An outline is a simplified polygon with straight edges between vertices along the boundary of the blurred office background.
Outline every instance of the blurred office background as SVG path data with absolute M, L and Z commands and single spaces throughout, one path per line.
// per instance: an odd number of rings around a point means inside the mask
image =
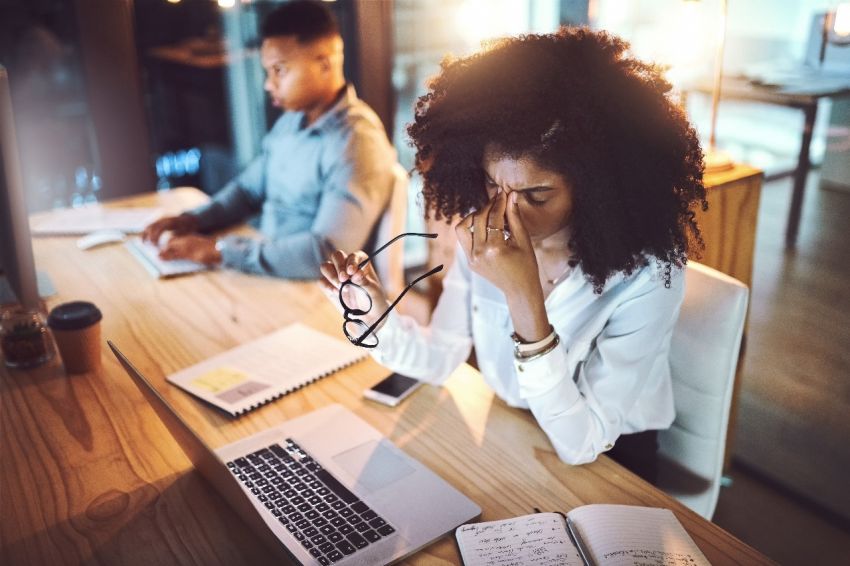
M 263 93 L 258 48 L 258 24 L 278 0 L 1 0 L 0 55 L 11 74 L 27 184 L 33 187 L 29 207 L 36 210 L 81 202 L 93 192 L 110 195 L 131 194 L 152 186 L 196 185 L 212 193 L 256 153 L 260 139 L 276 116 Z M 519 33 L 552 31 L 559 25 L 590 25 L 628 38 L 637 54 L 669 66 L 668 77 L 679 89 L 698 77 L 711 75 L 721 0 L 404 0 L 359 2 L 344 0 L 330 3 L 339 18 L 347 44 L 346 69 L 349 78 L 383 118 L 397 146 L 402 165 L 412 166 L 412 152 L 403 138 L 414 102 L 446 53 L 467 54 L 489 38 Z M 817 15 L 837 5 L 837 0 L 731 0 L 723 71 L 728 75 L 758 72 L 766 65 L 793 65 L 812 60 L 818 42 Z M 802 117 L 794 108 L 725 100 L 719 117 L 718 144 L 737 160 L 759 167 L 770 177 L 788 172 L 796 161 Z M 813 163 L 820 165 L 829 147 L 840 148 L 848 126 L 833 117 L 846 118 L 846 103 L 823 99 L 811 150 Z M 695 93 L 688 98 L 688 111 L 702 135 L 708 136 L 709 97 Z M 850 49 L 835 50 L 833 58 L 850 64 Z
M 214 193 L 257 152 L 261 138 L 278 115 L 264 96 L 258 46 L 259 21 L 279 2 L 265 0 L 0 0 L 0 62 L 9 69 L 29 210 L 89 204 L 101 199 L 188 184 Z M 850 433 L 850 360 L 846 351 L 850 312 L 847 289 L 850 203 L 850 101 L 826 98 L 821 101 L 810 153 L 815 167 L 810 176 L 799 243 L 795 250 L 785 250 L 782 232 L 804 120 L 798 109 L 755 102 L 722 101 L 717 128 L 718 145 L 737 161 L 758 167 L 767 173 L 759 216 L 750 328 L 733 462 L 715 521 L 771 557 L 786 563 L 809 563 L 808 558 L 850 546 L 850 500 L 846 491 L 850 452 L 843 439 Z M 447 52 L 461 56 L 498 36 L 555 30 L 559 25 L 587 25 L 624 36 L 637 54 L 669 66 L 668 76 L 679 94 L 714 71 L 722 0 L 340 0 L 329 3 L 339 19 L 346 44 L 346 74 L 384 121 L 404 167 L 413 167 L 413 155 L 404 135 L 415 101 Z M 832 0 L 728 0 L 724 73 L 764 78 L 766 73 L 817 65 L 821 16 L 839 3 Z M 704 141 L 709 135 L 710 96 L 694 91 L 682 100 Z M 828 46 L 826 64 L 850 78 L 850 47 Z M 408 222 L 411 228 L 422 228 L 418 181 L 413 178 Z M 412 243 L 405 260 L 411 271 L 427 262 L 429 249 Z

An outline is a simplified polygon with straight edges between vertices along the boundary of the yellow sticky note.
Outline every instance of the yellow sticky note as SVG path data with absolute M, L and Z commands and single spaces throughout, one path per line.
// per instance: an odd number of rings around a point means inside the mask
M 194 379 L 190 384 L 196 387 L 210 392 L 214 394 L 229 389 L 246 381 L 249 377 L 245 374 L 237 370 L 226 367 L 221 367 L 210 371 Z

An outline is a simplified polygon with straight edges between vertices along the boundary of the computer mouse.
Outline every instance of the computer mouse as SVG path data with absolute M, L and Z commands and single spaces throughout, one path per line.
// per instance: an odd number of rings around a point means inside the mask
M 114 229 L 106 229 L 104 230 L 99 230 L 88 234 L 77 240 L 77 245 L 79 249 L 86 250 L 107 244 L 121 242 L 125 239 L 125 235 L 122 231 Z

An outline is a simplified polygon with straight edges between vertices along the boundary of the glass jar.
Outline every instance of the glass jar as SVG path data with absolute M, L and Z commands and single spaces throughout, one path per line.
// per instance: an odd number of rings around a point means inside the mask
M 43 364 L 53 357 L 54 351 L 52 338 L 42 313 L 36 310 L 15 310 L 4 312 L 0 318 L 0 348 L 6 366 L 13 368 L 30 368 Z

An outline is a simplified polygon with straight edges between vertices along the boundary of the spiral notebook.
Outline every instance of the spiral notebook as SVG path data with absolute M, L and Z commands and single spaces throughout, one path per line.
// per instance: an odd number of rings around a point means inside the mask
M 244 344 L 166 377 L 168 381 L 203 400 L 234 416 L 238 416 L 354 363 L 366 356 L 364 350 L 299 323 L 295 323 L 257 340 Z

